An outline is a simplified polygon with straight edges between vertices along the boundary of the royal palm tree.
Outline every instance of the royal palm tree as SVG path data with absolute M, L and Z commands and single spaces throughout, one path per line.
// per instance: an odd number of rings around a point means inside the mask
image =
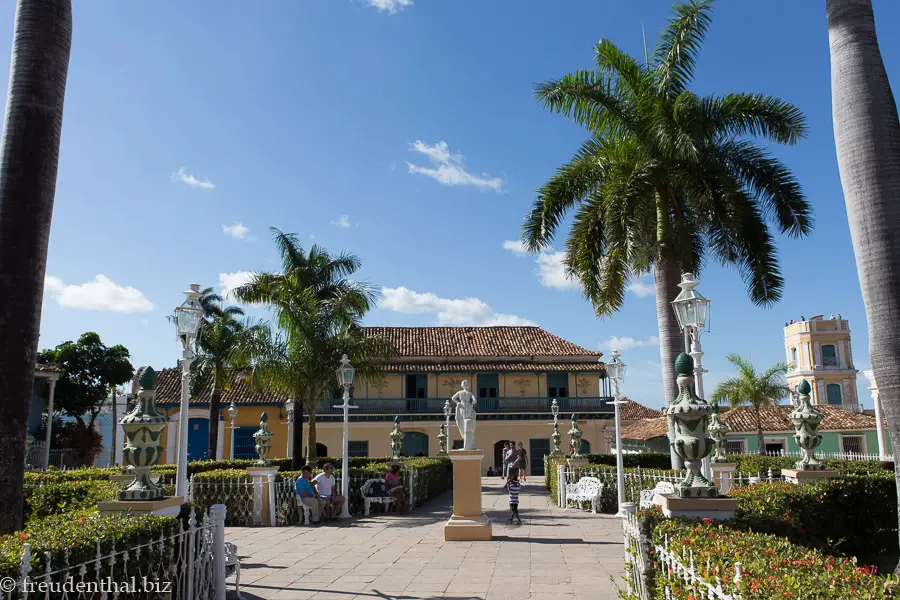
M 356 326 L 373 304 L 377 294 L 372 286 L 349 279 L 361 266 L 360 260 L 353 254 L 330 255 L 325 249 L 314 244 L 307 253 L 300 245 L 296 236 L 271 228 L 282 259 L 282 271 L 278 273 L 255 273 L 249 282 L 234 291 L 235 297 L 245 303 L 265 305 L 273 311 L 278 332 L 266 351 L 258 351 L 254 366 L 255 380 L 290 395 L 309 415 L 309 438 L 313 444 L 307 446 L 307 463 L 315 461 L 315 417 L 320 378 L 327 372 L 333 381 L 337 360 L 327 366 L 315 356 L 322 339 Z M 294 431 L 294 463 L 299 469 L 303 437 L 302 432 L 303 410 Z M 278 356 L 285 362 L 279 368 L 276 364 Z M 318 357 L 331 360 L 330 355 Z
M 19 529 L 23 526 L 22 498 L 26 435 L 38 341 L 49 235 L 55 194 L 63 111 L 72 34 L 72 0 L 17 0 L 8 92 L 0 152 L 0 298 L 0 340 L 0 441 L 0 520 L 0 536 Z
M 727 403 L 733 408 L 746 405 L 751 406 L 754 410 L 757 432 L 758 452 L 762 456 L 765 452 L 765 440 L 761 420 L 761 410 L 771 406 L 776 406 L 791 393 L 785 379 L 788 367 L 787 363 L 777 363 L 758 375 L 750 361 L 732 353 L 727 356 L 727 360 L 738 370 L 738 376 L 722 381 L 716 388 L 712 397 L 713 402 L 717 404 L 721 402 Z
M 205 387 L 211 386 L 209 417 L 208 457 L 215 458 L 218 442 L 218 424 L 222 392 L 229 388 L 234 378 L 249 367 L 251 350 L 257 337 L 266 335 L 267 331 L 265 327 L 240 318 L 245 313 L 237 306 L 222 306 L 220 297 L 210 294 L 204 294 L 200 301 L 206 311 L 207 317 L 201 324 L 196 340 L 197 354 L 192 366 L 192 396 L 198 396 Z
M 641 63 L 604 38 L 595 46 L 595 70 L 583 70 L 537 85 L 536 96 L 548 110 L 567 116 L 586 128 L 591 136 L 540 190 L 523 227 L 523 241 L 532 253 L 549 246 L 568 211 L 576 210 L 565 248 L 564 267 L 578 281 L 598 316 L 608 316 L 622 307 L 629 280 L 650 272 L 654 273 L 662 371 L 667 405 L 673 403 L 676 394 L 674 361 L 685 345 L 670 303 L 679 292 L 680 273 L 700 270 L 708 256 L 738 268 L 754 304 L 765 306 L 781 299 L 783 281 L 769 224 L 792 237 L 806 236 L 812 229 L 812 212 L 795 178 L 784 165 L 752 140 L 757 137 L 780 144 L 794 144 L 806 134 L 805 118 L 798 108 L 776 97 L 743 93 L 698 97 L 688 89 L 710 20 L 711 0 L 676 4 L 674 17 L 665 28 L 653 54 Z

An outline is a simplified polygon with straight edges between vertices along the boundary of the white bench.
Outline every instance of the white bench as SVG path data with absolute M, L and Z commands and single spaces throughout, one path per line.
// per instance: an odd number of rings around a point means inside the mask
M 385 487 L 385 491 L 387 489 L 386 484 L 384 479 L 373 478 L 366 481 L 360 489 L 364 504 L 364 515 L 369 516 L 372 503 L 381 504 L 385 507 L 385 510 L 397 501 L 393 495 L 370 497 L 368 494 L 373 484 L 380 481 Z
M 577 502 L 579 508 L 582 502 L 591 502 L 592 513 L 597 513 L 601 500 L 601 496 L 605 485 L 597 478 L 593 477 L 583 477 L 573 484 L 566 484 L 565 490 L 566 508 L 568 508 L 570 502 Z
M 235 544 L 226 541 L 224 545 L 225 547 L 225 575 L 226 579 L 234 575 L 236 576 L 235 585 L 236 595 L 239 600 L 242 599 L 242 595 L 240 591 L 240 570 L 241 566 L 237 551 Z
M 655 505 L 655 498 L 657 494 L 670 494 L 675 493 L 674 484 L 670 482 L 658 482 L 653 490 L 642 490 L 640 493 L 640 497 L 639 508 L 642 510 L 649 508 Z

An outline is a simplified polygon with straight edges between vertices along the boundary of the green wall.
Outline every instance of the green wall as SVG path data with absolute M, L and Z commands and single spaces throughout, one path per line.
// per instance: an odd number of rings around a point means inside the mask
M 866 453 L 871 454 L 878 454 L 877 435 L 875 431 L 826 431 L 821 433 L 823 440 L 817 451 L 826 452 L 841 452 L 839 435 L 864 435 L 866 439 Z M 757 434 L 753 433 L 728 434 L 728 440 L 745 439 L 748 453 L 753 454 L 758 452 Z M 787 451 L 792 452 L 801 450 L 794 440 L 794 433 L 775 433 L 767 432 L 764 437 L 771 438 L 785 438 L 787 442 Z M 886 447 L 886 452 L 891 454 L 891 447 L 889 437 L 885 431 Z

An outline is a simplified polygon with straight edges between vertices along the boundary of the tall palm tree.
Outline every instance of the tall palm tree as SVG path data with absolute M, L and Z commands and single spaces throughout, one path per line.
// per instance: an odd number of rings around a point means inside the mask
M 72 37 L 72 0 L 17 0 L 8 92 L 0 151 L 0 298 L 0 340 L 0 416 L 0 507 L 0 536 L 21 529 L 23 522 L 22 501 L 26 435 L 38 341 L 48 244 L 56 184 L 65 92 Z
M 781 162 L 753 141 L 757 137 L 780 144 L 794 144 L 806 134 L 805 118 L 798 108 L 776 97 L 742 93 L 698 97 L 688 89 L 709 24 L 712 0 L 694 0 L 674 6 L 675 16 L 664 29 L 654 53 L 642 63 L 620 50 L 607 38 L 595 46 L 595 69 L 580 71 L 537 85 L 536 97 L 551 111 L 565 115 L 586 128 L 591 136 L 542 188 L 523 225 L 523 241 L 532 253 L 549 246 L 567 212 L 577 209 L 566 244 L 564 262 L 567 273 L 578 280 L 598 316 L 608 316 L 622 307 L 629 280 L 650 272 L 654 274 L 662 370 L 667 405 L 676 397 L 674 362 L 685 341 L 669 304 L 679 292 L 680 273 L 700 270 L 709 254 L 721 263 L 737 267 L 755 304 L 765 306 L 781 299 L 783 281 L 769 224 L 792 237 L 806 236 L 812 229 L 812 212 L 795 178 Z
M 761 410 L 770 406 L 776 406 L 791 393 L 785 379 L 788 367 L 787 363 L 777 363 L 758 375 L 750 361 L 732 353 L 726 358 L 738 371 L 738 376 L 722 381 L 716 388 L 712 397 L 713 403 L 725 402 L 733 408 L 744 405 L 752 406 L 754 410 L 757 430 L 758 452 L 762 456 L 765 452 L 765 442 L 761 419 Z
M 313 444 L 307 446 L 307 463 L 315 461 L 315 415 L 319 389 L 317 377 L 327 371 L 333 379 L 337 361 L 327 366 L 313 355 L 321 349 L 316 345 L 324 338 L 357 325 L 374 303 L 376 296 L 373 286 L 350 279 L 361 266 L 360 258 L 348 253 L 332 256 L 324 248 L 314 245 L 306 253 L 295 235 L 271 228 L 282 259 L 282 271 L 278 273 L 255 273 L 247 284 L 237 288 L 233 293 L 241 302 L 265 305 L 273 311 L 279 335 L 274 338 L 267 351 L 259 352 L 254 369 L 256 380 L 289 394 L 309 415 L 309 439 Z M 294 434 L 294 463 L 299 468 L 303 440 L 302 429 L 302 410 Z M 276 366 L 278 356 L 294 366 L 290 369 Z
M 201 305 L 207 309 L 207 318 L 202 322 L 196 338 L 197 354 L 192 366 L 192 395 L 196 396 L 207 386 L 211 386 L 209 416 L 208 457 L 215 458 L 218 444 L 218 426 L 222 392 L 230 387 L 232 381 L 240 372 L 247 369 L 250 363 L 250 354 L 255 338 L 266 335 L 267 329 L 262 325 L 239 319 L 244 314 L 241 308 L 233 306 L 221 307 L 221 300 L 211 300 L 205 296 L 201 298 Z

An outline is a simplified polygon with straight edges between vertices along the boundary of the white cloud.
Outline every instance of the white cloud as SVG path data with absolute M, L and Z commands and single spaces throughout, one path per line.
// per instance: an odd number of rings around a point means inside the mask
M 524 242 L 520 240 L 508 240 L 502 242 L 502 249 L 509 251 L 518 256 L 527 256 L 529 253 L 526 248 Z
M 230 296 L 234 289 L 249 282 L 251 280 L 253 273 L 249 271 L 237 271 L 239 272 L 225 273 L 219 273 L 219 280 L 220 294 L 226 298 Z
M 190 186 L 190 187 L 210 190 L 215 188 L 215 184 L 208 179 L 200 180 L 196 178 L 193 174 L 188 174 L 183 166 L 177 172 L 173 174 L 173 178 L 178 180 Z
M 331 224 L 342 228 L 351 228 L 351 222 L 349 216 L 345 214 L 338 217 L 339 218 L 331 222 Z
M 538 278 L 542 286 L 546 287 L 562 289 L 576 289 L 580 288 L 580 283 L 576 280 L 568 277 L 563 264 L 564 252 L 551 249 L 538 254 L 536 261 L 538 266 L 537 273 Z
M 419 140 L 409 144 L 409 150 L 420 153 L 426 156 L 433 165 L 430 167 L 420 166 L 407 162 L 408 172 L 428 176 L 445 185 L 469 185 L 498 192 L 502 189 L 503 183 L 502 179 L 483 174 L 479 176 L 465 171 L 463 155 L 450 153 L 447 142 L 441 141 L 433 145 L 429 145 Z
M 655 295 L 655 287 L 653 282 L 646 282 L 641 279 L 629 283 L 626 289 L 639 297 L 646 297 Z
M 368 5 L 376 8 L 382 12 L 386 12 L 390 14 L 394 14 L 399 11 L 405 8 L 413 5 L 413 0 L 368 0 Z
M 659 338 L 656 336 L 650 336 L 644 340 L 636 339 L 632 337 L 624 337 L 614 336 L 600 343 L 600 348 L 604 350 L 609 350 L 616 349 L 620 351 L 625 351 L 636 348 L 658 346 L 659 344 Z
M 117 285 L 104 275 L 98 274 L 92 281 L 79 285 L 67 285 L 59 278 L 51 276 L 45 276 L 45 292 L 54 298 L 60 306 L 76 309 L 127 313 L 151 311 L 155 306 L 145 297 L 143 293 L 134 287 Z
M 249 230 L 247 227 L 240 223 L 236 223 L 228 227 L 224 225 L 222 227 L 224 233 L 234 238 L 239 239 L 245 239 L 246 236 Z
M 445 299 L 431 293 L 419 293 L 404 287 L 382 289 L 383 299 L 379 306 L 392 311 L 408 314 L 436 314 L 439 325 L 454 326 L 536 325 L 532 321 L 515 315 L 496 313 L 488 304 L 477 298 Z

